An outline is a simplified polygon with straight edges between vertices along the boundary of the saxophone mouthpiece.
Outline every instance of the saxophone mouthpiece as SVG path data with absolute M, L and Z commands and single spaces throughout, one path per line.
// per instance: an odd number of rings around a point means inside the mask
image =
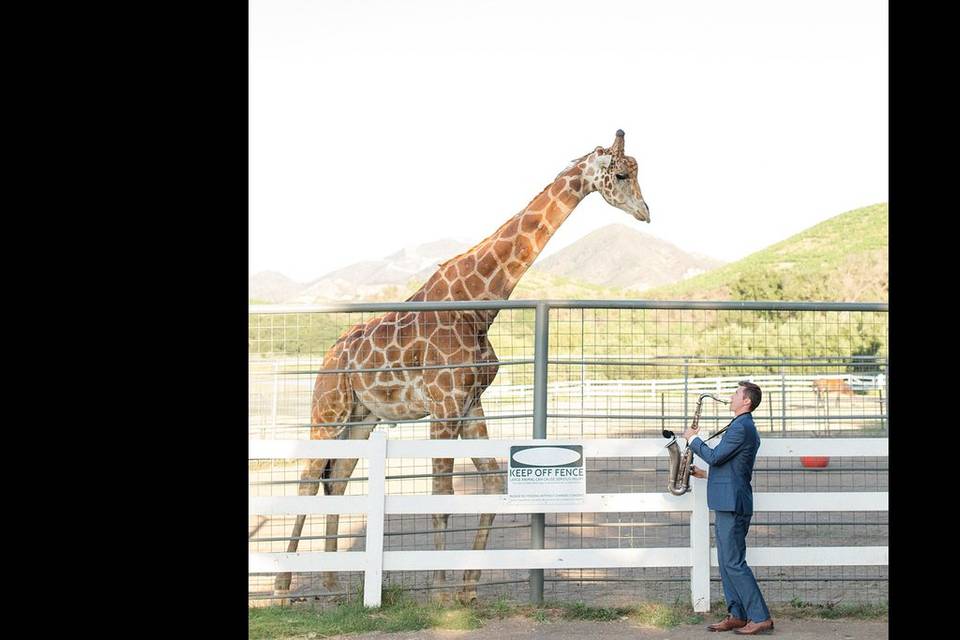
M 671 438 L 675 437 L 675 434 L 671 431 L 664 429 L 663 428 L 662 433 L 663 437 L 667 438 Z

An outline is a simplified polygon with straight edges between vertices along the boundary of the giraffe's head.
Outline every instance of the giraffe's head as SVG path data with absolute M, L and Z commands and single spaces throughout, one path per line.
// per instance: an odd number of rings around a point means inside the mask
M 609 204 L 622 210 L 642 221 L 650 223 L 650 213 L 642 195 L 637 179 L 637 163 L 635 159 L 624 154 L 624 131 L 618 130 L 613 144 L 610 148 L 598 147 L 584 158 L 586 164 L 584 176 L 592 190 L 598 191 Z

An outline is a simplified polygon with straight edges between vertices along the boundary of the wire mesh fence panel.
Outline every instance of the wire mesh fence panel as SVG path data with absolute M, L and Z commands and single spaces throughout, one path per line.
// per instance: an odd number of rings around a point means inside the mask
M 753 381 L 763 388 L 763 399 L 753 417 L 762 437 L 886 436 L 886 313 L 869 311 L 749 311 L 702 309 L 554 309 L 550 324 L 549 414 L 548 435 L 552 438 L 622 438 L 658 436 L 664 428 L 679 433 L 690 423 L 698 394 L 712 393 L 726 399 L 743 379 Z M 758 458 L 754 474 L 753 491 L 887 491 L 886 459 L 833 459 L 826 468 L 805 467 L 798 458 Z M 564 585 L 577 584 L 574 595 L 614 603 L 621 593 L 630 598 L 633 588 L 651 583 L 663 600 L 673 600 L 678 592 L 668 586 L 689 581 L 689 570 L 639 569 L 581 570 L 554 577 L 549 593 L 560 594 Z M 605 460 L 603 465 L 588 465 L 588 492 L 664 491 L 667 485 L 667 459 Z M 851 528 L 838 523 L 825 529 L 822 537 L 796 536 L 791 529 L 766 523 L 751 531 L 764 531 L 764 546 L 847 545 L 884 545 L 887 521 L 849 514 L 862 524 L 858 535 L 842 535 Z M 787 578 L 803 574 L 807 579 L 793 587 L 781 578 L 771 600 L 830 601 L 842 585 L 814 580 L 808 568 L 779 567 L 769 575 Z M 732 417 L 724 404 L 708 402 L 702 407 L 699 426 L 709 434 L 725 426 Z M 618 529 L 617 539 L 624 544 L 668 546 L 662 537 L 636 538 L 629 529 Z M 849 577 L 845 586 L 848 599 L 860 599 L 851 567 L 841 567 L 833 573 Z M 578 530 L 592 542 L 603 539 L 592 521 Z M 885 585 L 872 578 L 869 599 L 884 593 Z M 689 545 L 689 527 L 678 532 L 679 546 Z M 836 514 L 801 513 L 790 515 L 815 520 Z M 862 567 L 863 575 L 877 576 L 877 567 Z M 574 582 L 574 577 L 590 577 L 588 588 Z M 758 545 L 754 535 L 747 544 Z M 663 573 L 673 574 L 674 584 Z
M 548 439 L 660 438 L 664 428 L 679 434 L 689 425 L 700 394 L 729 398 L 740 380 L 754 381 L 764 392 L 754 417 L 761 438 L 887 437 L 887 313 L 875 305 L 786 305 L 742 309 L 733 305 L 583 304 L 567 302 L 549 308 L 546 392 Z M 249 333 L 249 438 L 256 439 L 363 438 L 376 429 L 392 440 L 425 440 L 435 437 L 532 438 L 535 394 L 535 308 L 519 304 L 495 310 L 385 310 L 374 305 L 344 305 L 329 311 L 251 311 Z M 543 547 L 560 549 L 689 547 L 690 512 L 545 514 Z M 530 514 L 500 514 L 480 530 L 480 514 L 453 514 L 438 522 L 433 515 L 387 514 L 384 525 L 384 551 L 471 549 L 481 540 L 485 549 L 528 549 L 532 543 Z M 690 597 L 690 567 L 545 570 L 544 597 L 616 605 L 626 598 L 671 601 Z M 886 512 L 756 512 L 747 546 L 886 546 Z M 760 457 L 753 472 L 753 492 L 886 492 L 888 477 L 886 458 L 840 457 L 820 459 Z M 758 567 L 755 571 L 768 601 L 873 601 L 886 599 L 886 566 L 859 567 Z M 506 456 L 479 464 L 468 458 L 437 466 L 429 457 L 386 460 L 386 495 L 505 493 Z M 324 461 L 250 460 L 251 496 L 365 495 L 368 462 Z M 364 550 L 364 514 L 344 514 L 332 529 L 332 516 L 307 515 L 298 534 L 296 516 L 250 516 L 250 552 L 289 551 L 294 537 L 297 551 Z M 670 471 L 667 457 L 586 459 L 587 493 L 665 493 Z M 333 602 L 360 589 L 362 572 L 339 572 L 336 586 L 320 573 L 293 572 L 288 594 Z M 443 583 L 433 571 L 384 571 L 384 582 L 426 597 L 460 586 L 464 572 L 447 571 Z M 528 570 L 482 570 L 479 597 L 524 600 L 529 596 Z M 714 434 L 732 419 L 725 405 L 707 400 L 702 406 L 700 430 Z M 336 380 L 348 389 L 348 400 L 361 409 L 338 413 L 316 398 Z M 277 575 L 250 574 L 250 600 L 274 598 Z M 476 397 L 451 406 L 457 386 L 488 379 Z M 716 567 L 712 569 L 711 598 L 722 599 Z
M 459 333 L 444 331 L 454 321 L 440 313 L 421 314 L 414 340 L 383 339 L 382 358 L 373 350 L 354 370 L 371 374 L 388 391 L 427 395 L 432 391 L 424 382 L 408 382 L 425 373 L 435 373 L 439 384 L 465 370 L 476 376 L 479 368 L 462 366 L 469 358 L 456 359 L 457 353 L 472 341 L 486 340 L 496 355 L 478 354 L 481 360 L 496 359 L 499 369 L 482 398 L 482 421 L 471 416 L 456 427 L 455 438 L 485 435 L 491 439 L 527 438 L 531 432 L 532 400 L 522 389 L 533 385 L 533 311 L 529 309 L 501 309 L 489 328 L 484 318 L 469 317 Z M 250 437 L 265 439 L 310 438 L 311 430 L 331 428 L 343 420 L 312 422 L 313 391 L 324 377 L 343 376 L 345 367 L 324 362 L 324 357 L 339 338 L 359 330 L 374 337 L 384 318 L 401 329 L 412 324 L 410 314 L 365 312 L 252 314 L 250 325 Z M 484 480 L 494 476 L 505 477 L 506 458 L 497 459 L 498 469 L 478 469 L 471 459 L 454 459 L 452 467 L 437 473 L 430 458 L 389 459 L 386 470 L 386 495 L 429 495 L 433 493 L 475 494 L 485 492 Z M 338 531 L 325 528 L 330 516 L 307 517 L 297 551 L 363 549 L 363 523 L 341 515 Z M 384 524 L 384 551 L 430 550 L 436 548 L 435 522 L 432 515 L 388 514 Z M 297 495 L 306 461 L 276 460 L 251 464 L 251 484 L 263 495 Z M 390 439 L 426 441 L 450 423 L 424 411 L 424 415 L 381 420 L 372 428 L 385 431 Z M 484 529 L 488 548 L 529 548 L 529 515 L 502 515 Z M 257 517 L 250 523 L 258 532 L 251 540 L 251 551 L 286 551 L 295 518 Z M 479 515 L 447 515 L 443 544 L 448 549 L 472 549 L 479 527 Z M 434 572 L 384 572 L 384 584 L 428 593 L 439 589 Z M 527 571 L 483 571 L 481 584 L 500 588 L 504 595 L 515 597 L 517 587 L 526 589 Z M 292 575 L 289 593 L 294 597 L 329 597 L 320 574 L 301 573 Z M 268 600 L 274 595 L 273 576 L 251 576 L 250 596 Z M 361 458 L 347 483 L 344 495 L 364 495 L 366 463 Z M 345 579 L 333 592 L 340 597 L 355 592 L 361 574 L 343 572 Z M 447 572 L 443 584 L 452 589 L 463 582 L 462 572 Z M 370 424 L 348 425 L 343 428 L 369 431 Z M 449 367 L 440 360 L 454 355 Z M 431 347 L 440 357 L 431 361 Z M 262 538 L 273 540 L 266 549 Z M 330 480 L 330 467 L 322 480 Z

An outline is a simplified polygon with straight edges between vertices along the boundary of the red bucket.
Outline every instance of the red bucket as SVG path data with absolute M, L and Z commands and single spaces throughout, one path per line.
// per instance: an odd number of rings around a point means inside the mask
M 801 456 L 800 459 L 802 465 L 807 468 L 826 468 L 830 459 L 828 456 Z

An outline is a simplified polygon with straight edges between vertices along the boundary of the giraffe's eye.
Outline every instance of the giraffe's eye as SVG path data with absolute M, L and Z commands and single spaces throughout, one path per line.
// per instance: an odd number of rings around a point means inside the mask
M 616 173 L 615 175 L 618 180 L 624 180 L 628 178 L 628 175 L 623 173 Z

